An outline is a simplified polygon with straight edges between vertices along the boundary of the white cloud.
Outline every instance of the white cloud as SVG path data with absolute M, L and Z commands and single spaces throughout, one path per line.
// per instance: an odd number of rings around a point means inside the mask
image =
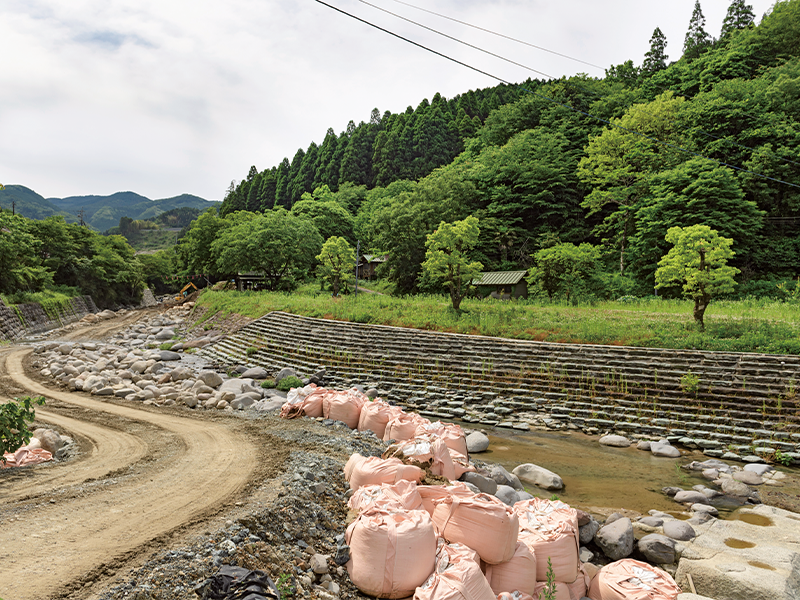
M 341 132 L 349 120 L 367 120 L 372 107 L 398 112 L 440 92 L 447 97 L 472 89 L 494 85 L 494 80 L 427 53 L 311 1 L 107 0 L 7 0 L 0 5 L 0 53 L 6 58 L 0 65 L 0 182 L 25 184 L 46 196 L 110 193 L 130 189 L 156 199 L 186 192 L 218 200 L 231 179 L 245 176 L 251 163 L 266 169 L 313 141 L 321 142 L 328 127 Z M 427 8 L 603 66 L 631 59 L 639 65 L 656 25 L 666 32 L 670 57 L 678 59 L 694 1 L 570 0 L 557 3 L 538 0 L 415 0 Z M 600 76 L 602 71 L 455 24 L 387 0 L 369 1 L 554 76 L 584 72 Z M 533 74 L 397 20 L 354 0 L 329 0 L 331 4 L 510 81 L 520 81 Z M 702 1 L 709 33 L 717 35 L 728 1 Z M 754 0 L 759 18 L 773 0 Z

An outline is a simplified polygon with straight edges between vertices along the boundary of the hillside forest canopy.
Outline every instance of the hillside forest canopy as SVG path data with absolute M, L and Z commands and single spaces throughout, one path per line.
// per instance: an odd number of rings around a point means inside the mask
M 91 279 L 111 282 L 110 300 L 132 297 L 146 283 L 166 289 L 168 282 L 203 274 L 214 282 L 244 271 L 263 271 L 269 289 L 284 290 L 320 276 L 318 257 L 326 240 L 340 238 L 365 253 L 387 257 L 378 274 L 399 294 L 445 291 L 440 280 L 424 274 L 428 239 L 441 226 L 475 218 L 479 232 L 467 258 L 487 271 L 528 270 L 533 294 L 558 301 L 627 296 L 681 296 L 685 292 L 679 279 L 655 279 L 659 264 L 673 246 L 666 237 L 671 229 L 706 226 L 731 243 L 728 263 L 736 283 L 723 290 L 728 297 L 787 295 L 800 286 L 800 31 L 800 0 L 779 0 L 757 25 L 752 9 L 741 0 L 733 0 L 717 38 L 707 31 L 700 3 L 696 2 L 684 40 L 667 40 L 658 27 L 650 37 L 650 49 L 642 58 L 609 67 L 602 78 L 581 74 L 556 80 L 534 80 L 470 91 L 448 99 L 438 93 L 401 113 L 373 111 L 367 121 L 351 122 L 338 134 L 330 127 L 322 140 L 267 169 L 250 168 L 243 180 L 231 182 L 220 207 L 207 210 L 194 219 L 173 249 L 134 257 L 125 241 L 116 236 L 97 236 L 55 217 L 41 221 L 15 220 L 4 210 L 0 220 L 23 241 L 12 245 L 13 274 L 0 275 L 0 292 L 58 285 L 73 286 L 87 293 L 98 288 Z M 573 256 L 573 283 L 558 286 L 546 277 L 549 262 Z M 56 248 L 41 236 L 58 234 L 70 243 Z M 120 222 L 120 233 L 144 226 L 131 221 Z M 125 263 L 119 272 L 102 261 L 115 258 Z M 682 56 L 670 63 L 668 54 L 675 45 Z

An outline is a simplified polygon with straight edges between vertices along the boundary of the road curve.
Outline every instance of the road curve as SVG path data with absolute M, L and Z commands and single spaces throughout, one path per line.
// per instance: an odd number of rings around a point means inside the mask
M 244 488 L 255 471 L 256 460 L 241 460 L 256 455 L 258 450 L 245 436 L 224 423 L 145 411 L 137 408 L 100 402 L 84 395 L 51 390 L 25 376 L 22 359 L 32 350 L 23 348 L 6 355 L 6 374 L 25 394 L 42 396 L 76 407 L 74 418 L 39 409 L 36 417 L 64 427 L 91 447 L 83 460 L 30 471 L 36 475 L 24 480 L 24 491 L 8 485 L 5 477 L 0 481 L 0 598 L 7 600 L 41 600 L 77 590 L 84 575 L 124 559 L 140 547 L 158 537 L 219 508 Z

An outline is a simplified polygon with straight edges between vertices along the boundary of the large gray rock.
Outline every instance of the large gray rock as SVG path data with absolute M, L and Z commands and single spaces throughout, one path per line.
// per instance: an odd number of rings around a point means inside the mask
M 599 530 L 601 526 L 596 520 L 592 518 L 589 522 L 584 525 L 579 527 L 579 535 L 580 543 L 585 545 L 592 541 Z
M 668 537 L 654 533 L 642 537 L 638 542 L 638 549 L 645 557 L 649 563 L 658 565 L 661 564 L 669 564 L 675 562 L 675 550 L 676 542 Z
M 750 463 L 752 464 L 746 464 L 743 468 L 744 471 L 752 472 L 758 474 L 756 475 L 762 476 L 766 473 L 770 472 L 774 470 L 770 465 L 764 464 Z
M 679 450 L 673 446 L 669 444 L 659 443 L 652 443 L 650 448 L 652 455 L 660 457 L 679 458 L 681 455 Z
M 697 503 L 706 504 L 710 503 L 708 497 L 703 493 L 693 490 L 689 490 L 685 491 L 680 491 L 674 495 L 674 501 L 685 504 L 695 504 Z
M 207 370 L 199 373 L 197 379 L 201 381 L 206 385 L 212 388 L 216 388 L 223 383 L 223 378 L 216 372 Z
M 475 472 L 467 472 L 462 476 L 462 481 L 469 483 L 477 487 L 481 492 L 493 495 L 497 492 L 498 483 L 495 480 L 481 475 Z
M 265 379 L 269 378 L 269 373 L 262 367 L 254 367 L 245 371 L 241 376 L 243 378 L 261 379 Z
M 722 490 L 725 495 L 737 497 L 748 497 L 752 494 L 752 490 L 745 484 L 739 481 L 732 479 L 724 479 L 721 486 Z
M 595 541 L 607 557 L 614 561 L 624 558 L 630 555 L 633 550 L 634 536 L 631 520 L 626 517 L 624 517 L 600 528 L 595 537 Z
M 174 329 L 165 328 L 155 335 L 155 339 L 160 340 L 167 340 L 172 339 L 175 335 Z
M 165 361 L 180 361 L 182 357 L 179 353 L 168 350 L 164 350 L 159 353 L 160 360 Z
M 508 472 L 505 468 L 500 465 L 493 465 L 490 470 L 490 477 L 496 481 L 500 485 L 504 485 L 509 486 L 516 490 L 524 490 L 524 488 L 517 476 Z
M 170 374 L 172 381 L 180 381 L 188 379 L 192 377 L 192 371 L 185 367 L 179 367 L 172 370 Z
M 51 429 L 37 429 L 34 433 L 32 437 L 38 439 L 42 448 L 55 456 L 59 449 L 64 446 L 65 443 L 57 432 Z
M 623 447 L 627 448 L 631 445 L 631 441 L 627 438 L 623 436 L 617 435 L 607 435 L 600 438 L 599 443 L 602 445 L 613 447 Z
M 281 369 L 275 378 L 276 383 L 288 377 L 297 377 L 297 374 L 294 369 L 286 367 L 286 368 Z
M 663 529 L 664 535 L 676 540 L 685 541 L 691 540 L 696 536 L 696 532 L 691 525 L 683 521 L 677 520 L 669 520 L 663 523 Z
M 518 466 L 511 472 L 522 481 L 547 490 L 558 490 L 563 489 L 564 485 L 563 481 L 560 476 L 540 466 L 530 463 L 526 463 Z
M 466 436 L 467 449 L 471 453 L 478 453 L 486 451 L 489 445 L 489 439 L 485 434 L 475 431 Z
M 763 480 L 761 476 L 757 473 L 748 470 L 744 470 L 733 473 L 733 479 L 737 481 L 741 482 L 747 485 L 759 485 L 763 484 Z
M 498 485 L 496 490 L 495 496 L 507 505 L 513 507 L 518 500 L 517 492 L 513 487 L 505 485 Z

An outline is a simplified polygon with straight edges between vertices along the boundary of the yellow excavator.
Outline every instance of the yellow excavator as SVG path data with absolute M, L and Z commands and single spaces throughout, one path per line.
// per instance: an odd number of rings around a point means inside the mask
M 196 292 L 198 289 L 194 284 L 190 282 L 185 286 L 182 289 L 174 298 L 174 300 L 180 300 L 184 297 L 188 295 L 188 290 L 193 287 Z

